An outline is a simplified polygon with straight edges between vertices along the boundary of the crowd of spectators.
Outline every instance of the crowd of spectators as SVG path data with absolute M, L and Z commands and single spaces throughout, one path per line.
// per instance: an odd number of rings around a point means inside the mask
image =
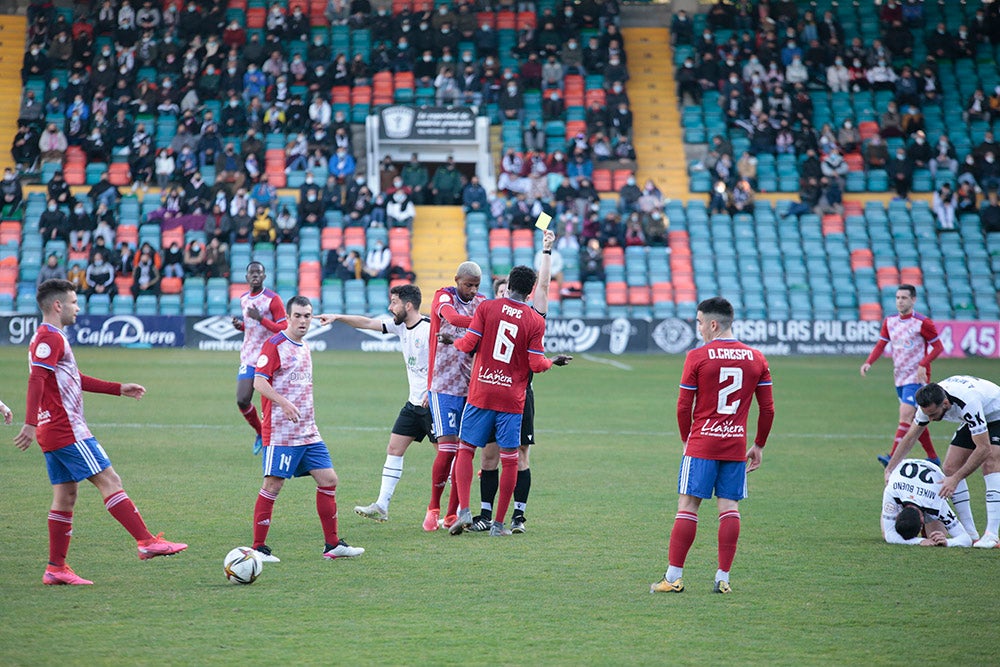
M 727 137 L 715 136 L 698 168 L 708 170 L 715 182 L 709 201 L 715 210 L 740 211 L 740 189 L 756 188 L 752 156 L 794 154 L 799 163 L 801 210 L 837 211 L 851 157 L 866 170 L 885 170 L 891 190 L 905 200 L 912 189 L 914 170 L 928 169 L 933 179 L 943 169 L 956 179 L 934 193 L 934 207 L 942 229 L 953 229 L 955 214 L 978 212 L 977 197 L 1000 186 L 996 146 L 991 132 L 966 155 L 958 155 L 947 134 L 927 138 L 923 109 L 942 103 L 941 63 L 976 57 L 980 46 L 1000 44 L 1000 10 L 994 2 L 975 8 L 969 23 L 950 27 L 943 22 L 928 23 L 928 10 L 922 0 L 887 0 L 858 10 L 877 12 L 880 35 L 866 44 L 859 35 L 848 35 L 833 11 L 820 12 L 796 2 L 718 2 L 709 10 L 702 34 L 695 34 L 694 21 L 682 10 L 673 15 L 671 30 L 673 45 L 691 50 L 676 73 L 678 98 L 700 104 L 706 91 L 715 91 L 730 136 L 746 135 L 750 150 L 737 161 Z M 813 95 L 817 91 L 865 95 L 867 91 L 888 91 L 892 97 L 873 128 L 863 135 L 857 119 L 847 118 L 837 128 L 826 122 L 819 129 L 813 125 Z M 1000 110 L 1000 89 L 988 93 L 978 88 L 964 106 L 966 121 L 992 121 Z M 925 58 L 916 62 L 914 44 L 922 36 Z M 902 139 L 899 149 L 890 151 L 886 140 Z M 727 39 L 716 39 L 718 31 L 726 31 Z
M 411 226 L 417 204 L 456 204 L 489 214 L 496 226 L 525 227 L 543 207 L 557 215 L 564 233 L 581 246 L 594 237 L 605 243 L 667 243 L 661 195 L 651 182 L 641 191 L 632 178 L 622 189 L 622 204 L 614 214 L 600 218 L 592 171 L 604 163 L 634 167 L 631 112 L 624 87 L 629 75 L 617 0 L 584 0 L 537 8 L 530 2 L 459 0 L 452 4 L 418 3 L 395 12 L 387 2 L 330 0 L 321 26 L 296 3 L 269 5 L 263 30 L 249 29 L 229 14 L 222 0 L 197 0 L 163 5 L 149 0 L 104 0 L 75 7 L 71 18 L 48 0 L 31 0 L 22 78 L 26 88 L 12 150 L 18 174 L 38 171 L 46 162 L 65 164 L 68 152 L 81 150 L 89 164 L 128 160 L 132 191 L 159 186 L 161 207 L 149 217 L 166 225 L 195 216 L 203 218 L 206 236 L 223 254 L 232 243 L 295 243 L 303 226 L 324 227 L 328 210 L 341 211 L 346 226 Z M 386 158 L 380 165 L 378 195 L 358 171 L 349 118 L 330 103 L 334 86 L 369 86 L 379 72 L 412 73 L 416 86 L 433 87 L 437 104 L 496 105 L 501 120 L 522 122 L 524 152 L 507 153 L 500 167 L 500 192 L 491 198 L 475 176 L 465 177 L 452 158 L 430 168 L 415 155 L 406 164 Z M 80 213 L 59 169 L 48 189 L 66 189 L 55 205 L 66 221 L 46 220 L 47 238 L 63 238 L 74 252 L 93 254 L 94 239 L 102 237 L 109 250 L 114 244 L 117 186 L 99 199 L 92 191 Z M 566 120 L 566 77 L 600 79 L 601 89 L 587 98 L 584 129 L 553 150 L 543 127 L 548 120 Z M 293 205 L 279 198 L 266 170 L 267 137 L 285 134 L 285 172 L 306 172 Z M 154 263 L 156 274 L 193 274 L 201 248 L 165 248 Z M 332 25 L 370 31 L 374 38 L 368 55 L 334 50 L 326 28 Z M 495 12 L 517 12 L 514 59 L 501 52 Z M 327 264 L 365 277 L 385 273 L 378 263 L 343 253 Z M 541 93 L 541 115 L 525 109 L 525 93 Z M 163 124 L 170 125 L 170 141 L 163 141 Z

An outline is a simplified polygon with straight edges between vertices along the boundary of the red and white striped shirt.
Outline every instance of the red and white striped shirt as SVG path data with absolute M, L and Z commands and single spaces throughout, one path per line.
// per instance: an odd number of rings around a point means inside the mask
M 240 297 L 241 309 L 244 315 L 244 338 L 241 350 L 240 363 L 249 367 L 255 364 L 263 344 L 270 336 L 286 326 L 271 328 L 261 322 L 246 316 L 247 310 L 252 307 L 256 308 L 265 319 L 269 319 L 276 324 L 282 324 L 286 322 L 286 312 L 281 299 L 275 292 L 267 288 L 256 294 L 252 294 L 248 291 Z
M 300 446 L 320 442 L 322 438 L 315 422 L 311 352 L 306 344 L 294 342 L 283 333 L 279 332 L 264 342 L 257 360 L 255 376 L 265 378 L 279 394 L 291 402 L 300 411 L 300 418 L 297 423 L 290 421 L 281 408 L 262 395 L 262 433 L 263 445 Z
M 43 451 L 53 451 L 82 440 L 93 437 L 84 417 L 82 380 L 69 341 L 64 331 L 50 324 L 41 323 L 29 344 L 29 372 L 34 367 L 46 370 L 40 396 L 38 401 L 36 438 Z

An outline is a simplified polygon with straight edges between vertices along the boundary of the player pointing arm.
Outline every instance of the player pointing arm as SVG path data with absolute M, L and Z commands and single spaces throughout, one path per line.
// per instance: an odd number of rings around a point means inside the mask
M 361 516 L 380 522 L 387 521 L 390 501 L 403 472 L 404 453 L 414 441 L 422 442 L 426 436 L 432 443 L 436 443 L 427 393 L 427 380 L 429 361 L 429 343 L 430 321 L 420 314 L 421 293 L 417 285 L 397 285 L 391 289 L 388 310 L 393 316 L 392 321 L 351 315 L 319 315 L 319 320 L 324 324 L 339 320 L 354 328 L 377 331 L 398 336 L 407 373 L 409 389 L 408 399 L 399 413 L 393 426 L 387 447 L 379 496 L 375 502 L 366 506 L 355 506 L 354 511 Z

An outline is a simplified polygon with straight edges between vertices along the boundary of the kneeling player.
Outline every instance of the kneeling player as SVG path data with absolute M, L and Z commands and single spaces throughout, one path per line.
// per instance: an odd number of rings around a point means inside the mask
M 881 522 L 883 537 L 887 543 L 928 546 L 968 547 L 972 546 L 972 539 L 945 500 L 936 494 L 945 475 L 937 465 L 921 459 L 905 459 L 892 473 L 883 493 Z

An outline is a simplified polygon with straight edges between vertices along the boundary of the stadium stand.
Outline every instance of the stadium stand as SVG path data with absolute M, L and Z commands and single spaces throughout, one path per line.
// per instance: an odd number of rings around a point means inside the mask
M 162 254 L 173 244 L 206 252 L 213 232 L 184 231 L 189 216 L 205 215 L 217 226 L 232 225 L 215 268 L 161 281 L 160 294 L 130 298 L 131 273 L 123 264 L 116 296 L 91 295 L 86 312 L 201 315 L 239 312 L 242 274 L 249 260 L 262 261 L 278 294 L 305 293 L 327 309 L 369 314 L 385 310 L 388 286 L 411 279 L 415 265 L 452 267 L 467 256 L 496 276 L 518 263 L 532 263 L 541 238 L 530 226 L 542 208 L 554 213 L 562 237 L 563 279 L 550 293 L 554 315 L 598 317 L 692 317 L 698 300 L 721 292 L 732 300 L 740 317 L 874 319 L 893 308 L 892 291 L 900 281 L 929 285 L 926 311 L 936 318 L 997 318 L 1000 230 L 981 222 L 977 195 L 1000 186 L 1000 169 L 987 162 L 993 117 L 1000 108 L 1000 79 L 995 56 L 997 13 L 993 3 L 918 3 L 923 16 L 895 19 L 872 3 L 778 3 L 769 24 L 754 16 L 692 15 L 689 37 L 675 28 L 670 48 L 676 79 L 659 82 L 667 89 L 681 82 L 688 57 L 701 70 L 708 50 L 723 64 L 728 53 L 749 56 L 743 34 L 761 56 L 763 84 L 776 85 L 770 59 L 781 63 L 780 78 L 799 96 L 786 105 L 779 94 L 760 93 L 775 125 L 786 113 L 793 141 L 778 151 L 780 127 L 763 127 L 749 117 L 756 84 L 752 71 L 738 86 L 747 109 L 730 119 L 718 85 L 680 99 L 677 135 L 692 156 L 701 150 L 711 158 L 689 161 L 689 197 L 665 200 L 654 184 L 644 187 L 644 146 L 634 147 L 644 118 L 631 116 L 629 45 L 615 2 L 604 3 L 602 17 L 562 16 L 563 4 L 542 0 L 533 11 L 485 11 L 473 15 L 443 2 L 448 19 L 422 14 L 423 7 L 397 0 L 388 15 L 329 16 L 322 1 L 278 2 L 280 22 L 262 0 L 199 5 L 196 20 L 164 1 L 150 35 L 157 44 L 153 52 L 138 25 L 153 17 L 64 8 L 34 10 L 28 17 L 19 137 L 27 133 L 37 149 L 12 153 L 21 180 L 38 182 L 0 222 L 0 311 L 34 312 L 34 284 L 45 257 L 54 252 L 66 268 L 90 262 L 90 249 L 72 248 L 61 235 L 43 237 L 41 222 L 58 171 L 89 214 L 96 214 L 104 174 L 124 195 L 110 200 L 113 248 L 150 246 Z M 416 225 L 395 225 L 386 219 L 386 202 L 353 185 L 350 171 L 334 187 L 326 187 L 327 163 L 341 144 L 361 156 L 350 130 L 384 103 L 440 104 L 443 100 L 471 103 L 493 122 L 501 195 L 480 208 L 418 210 Z M 720 174 L 706 147 L 716 135 L 731 149 L 733 164 L 722 180 L 735 181 L 737 160 L 745 151 L 755 155 L 756 201 L 710 211 L 707 198 Z M 843 206 L 827 211 L 796 208 L 809 174 L 805 152 L 814 144 L 820 162 L 837 143 L 844 149 Z M 808 41 L 831 30 L 847 54 L 857 37 L 872 58 L 845 89 L 828 89 L 826 68 L 813 63 Z M 356 251 L 362 260 L 378 242 L 389 246 L 397 272 L 389 279 L 358 279 L 335 253 Z M 915 92 L 871 79 L 879 54 L 868 47 L 878 40 L 910 51 L 889 57 L 896 76 L 909 64 L 920 87 Z M 483 73 L 459 85 L 461 98 L 442 97 L 441 66 L 464 67 L 466 53 Z M 603 281 L 581 281 L 579 245 L 597 237 L 603 245 Z M 316 193 L 325 206 L 318 220 L 302 223 L 307 169 L 317 172 Z M 895 150 L 905 150 L 911 200 L 888 200 L 897 186 Z M 922 160 L 918 128 L 932 147 L 947 132 L 954 159 Z M 423 21 L 437 37 L 443 20 L 463 34 L 445 49 L 420 34 Z M 242 217 L 233 197 L 242 186 L 253 209 L 270 206 L 270 218 Z M 276 227 L 283 208 L 298 222 L 287 238 L 268 237 L 267 219 Z M 800 46 L 808 77 L 796 92 L 789 69 Z M 888 102 L 898 102 L 907 128 L 894 137 Z M 890 160 L 876 165 L 869 149 L 881 134 Z M 68 145 L 38 143 L 50 126 Z M 802 127 L 801 118 L 830 131 L 826 140 Z M 421 70 L 421 44 L 432 48 L 432 68 Z M 956 190 L 955 210 L 940 195 L 946 182 Z M 305 23 L 291 27 L 293 5 L 304 9 Z M 328 132 L 317 159 L 315 129 Z M 856 124 L 859 140 L 851 142 L 843 122 Z M 293 151 L 301 131 L 308 151 L 300 156 Z M 639 235 L 626 237 L 625 228 L 638 220 Z M 699 43 L 706 29 L 713 36 L 711 48 Z M 232 45 L 237 76 L 227 73 Z M 57 206 L 67 216 L 73 211 L 68 199 Z M 191 181 L 195 171 L 203 177 L 204 189 Z M 58 35 L 71 36 L 68 53 Z

